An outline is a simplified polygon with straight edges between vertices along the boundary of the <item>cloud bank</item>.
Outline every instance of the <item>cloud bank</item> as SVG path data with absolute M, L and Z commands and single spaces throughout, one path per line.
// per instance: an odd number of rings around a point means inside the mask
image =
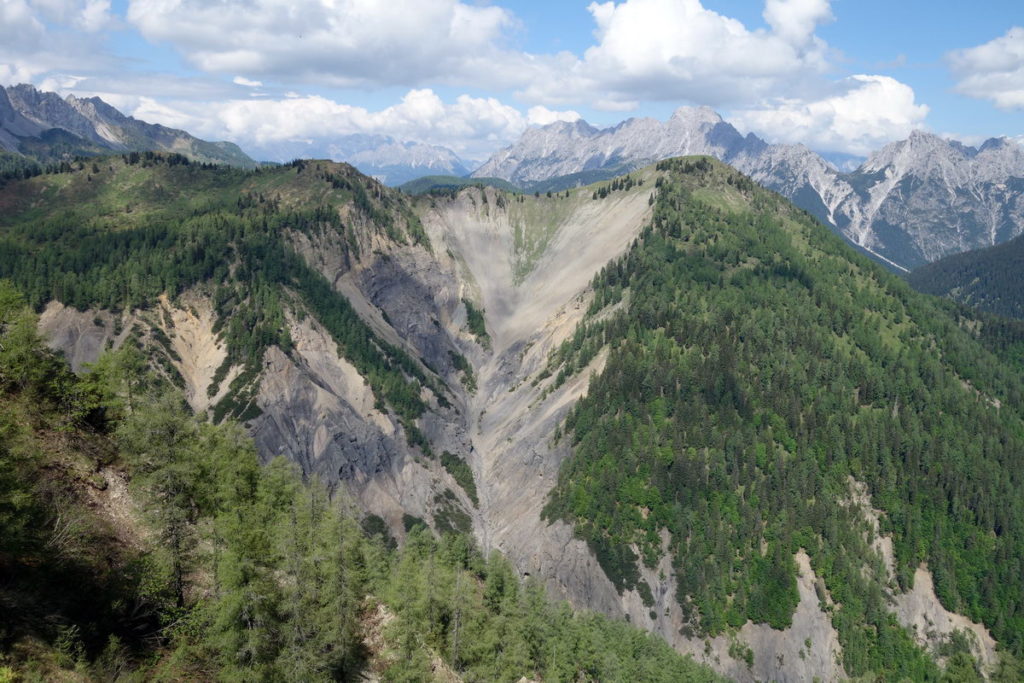
M 956 91 L 971 97 L 989 100 L 1001 109 L 1024 109 L 1024 28 L 1018 26 L 1008 30 L 1006 34 L 976 47 L 952 51 L 947 56 L 947 61 L 957 81 Z
M 916 102 L 913 89 L 887 76 L 855 75 L 837 84 L 837 93 L 814 101 L 778 100 L 770 107 L 744 109 L 733 112 L 732 120 L 738 127 L 757 131 L 776 142 L 801 143 L 822 151 L 837 151 L 865 156 L 890 141 L 906 137 L 914 130 L 922 127 L 929 108 Z
M 509 8 L 467 0 L 313 0 L 302 3 L 274 0 L 128 0 L 123 17 L 111 10 L 110 0 L 0 0 L 0 83 L 26 82 L 101 96 L 137 116 L 250 146 L 356 132 L 375 132 L 449 147 L 460 153 L 479 157 L 513 141 L 527 126 L 579 118 L 578 108 L 628 113 L 649 102 L 711 105 L 740 125 L 773 141 L 802 141 L 819 149 L 859 154 L 924 125 L 928 111 L 909 86 L 890 77 L 868 74 L 836 79 L 836 54 L 817 32 L 834 18 L 830 0 L 764 0 L 761 25 L 748 25 L 697 0 L 612 0 L 590 2 L 587 10 L 593 22 L 593 41 L 580 51 L 536 54 L 514 47 L 526 28 Z M 997 40 L 947 56 L 961 92 L 1010 108 L 1024 107 L 1024 30 L 1016 28 Z M 141 73 L 105 51 L 104 41 L 113 31 L 131 31 L 180 55 L 196 74 Z M 368 92 L 405 92 L 400 101 L 373 111 L 345 103 Z
M 117 103 L 138 118 L 188 130 L 200 136 L 215 139 L 245 140 L 250 148 L 268 151 L 287 142 L 308 142 L 313 146 L 326 148 L 332 139 L 351 134 L 380 134 L 447 147 L 466 158 L 480 158 L 513 141 L 531 124 L 541 125 L 559 120 L 573 121 L 580 117 L 577 112 L 551 110 L 541 106 L 534 107 L 526 114 L 493 98 L 476 98 L 464 95 L 446 103 L 431 89 L 410 90 L 398 104 L 376 111 L 338 103 L 322 96 L 303 96 L 278 99 L 234 99 L 218 103 L 178 101 L 167 104 L 151 98 L 123 98 Z

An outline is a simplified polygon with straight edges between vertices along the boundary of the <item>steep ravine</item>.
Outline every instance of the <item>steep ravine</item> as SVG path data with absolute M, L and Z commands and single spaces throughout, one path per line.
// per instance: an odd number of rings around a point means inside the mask
M 480 491 L 481 541 L 484 546 L 500 548 L 525 574 L 542 577 L 552 591 L 576 605 L 624 617 L 665 637 L 673 646 L 737 680 L 805 681 L 845 679 L 841 644 L 826 609 L 837 609 L 805 552 L 797 553 L 799 603 L 789 628 L 780 631 L 763 624 L 746 623 L 735 635 L 706 639 L 686 637 L 675 595 L 674 572 L 667 555 L 655 570 L 641 569 L 656 598 L 653 611 L 647 608 L 634 590 L 619 595 L 583 542 L 562 522 L 547 523 L 539 517 L 568 448 L 553 437 L 567 412 L 586 391 L 590 375 L 601 372 L 606 355 L 601 352 L 589 366 L 549 394 L 553 379 L 539 379 L 550 352 L 571 335 L 589 306 L 589 281 L 604 264 L 626 250 L 649 216 L 649 184 L 627 193 L 615 193 L 595 202 L 588 191 L 570 191 L 569 198 L 539 198 L 554 205 L 548 213 L 565 217 L 550 233 L 544 250 L 527 275 L 517 280 L 516 265 L 523 261 L 515 240 L 523 210 L 518 204 L 499 206 L 494 190 L 465 190 L 452 200 L 422 199 L 421 214 L 433 244 L 445 246 L 458 263 L 463 295 L 477 294 L 493 342 L 491 353 L 476 354 L 479 391 L 467 397 L 472 463 Z M 993 640 L 982 627 L 943 609 L 930 587 L 930 574 L 921 567 L 913 590 L 902 595 L 893 587 L 890 605 L 898 620 L 914 632 L 924 647 L 935 647 L 956 628 L 968 629 L 977 638 L 976 656 L 987 674 L 996 666 Z M 875 550 L 891 565 L 891 540 L 876 535 Z M 866 526 L 872 523 L 872 507 L 866 503 L 862 509 Z M 747 647 L 752 655 L 752 666 L 744 656 Z M 855 501 L 865 503 L 863 493 Z
M 451 489 L 461 506 L 472 514 L 472 505 L 448 473 L 436 461 L 424 457 L 408 443 L 395 416 L 379 411 L 372 390 L 350 362 L 338 355 L 336 343 L 311 316 L 289 316 L 289 326 L 294 348 L 289 355 L 272 346 L 264 357 L 256 400 L 262 412 L 247 424 L 265 461 L 280 454 L 299 464 L 305 473 L 316 474 L 334 487 L 340 482 L 358 507 L 386 519 L 395 534 L 402 536 L 404 514 L 431 521 L 438 508 L 438 496 Z M 160 353 L 154 338 L 162 331 L 178 356 L 169 360 L 183 382 L 184 391 L 194 410 L 202 411 L 222 397 L 239 368 L 233 368 L 213 398 L 206 393 L 214 371 L 226 357 L 223 345 L 212 329 L 210 300 L 196 291 L 173 303 L 164 298 L 157 309 L 115 315 L 104 311 L 78 311 L 53 301 L 44 311 L 40 321 L 41 331 L 53 347 L 61 349 L 77 370 L 94 361 L 105 348 L 119 348 L 133 332 L 152 354 Z M 440 416 L 427 416 L 423 422 L 441 424 L 458 433 L 458 410 L 433 406 Z M 432 442 L 445 441 L 441 433 Z
M 826 614 L 819 609 L 814 576 L 805 555 L 797 558 L 802 573 L 799 583 L 801 601 L 790 629 L 778 632 L 765 625 L 746 624 L 735 639 L 723 635 L 707 641 L 682 635 L 682 619 L 675 597 L 673 570 L 666 556 L 658 571 L 644 571 L 656 597 L 655 620 L 634 590 L 619 595 L 584 542 L 574 537 L 572 528 L 559 520 L 550 524 L 539 517 L 568 450 L 564 442 L 555 443 L 554 435 L 569 409 L 586 391 L 590 375 L 602 371 L 605 355 L 600 353 L 590 366 L 549 394 L 553 378 L 537 381 L 551 351 L 571 335 L 589 305 L 589 282 L 603 265 L 626 250 L 650 216 L 648 199 L 655 183 L 651 172 L 642 186 L 595 201 L 588 190 L 570 191 L 570 198 L 541 198 L 541 202 L 564 203 L 551 211 L 567 216 L 552 232 L 546 248 L 531 271 L 517 284 L 513 267 L 519 260 L 514 239 L 522 211 L 516 203 L 499 208 L 493 190 L 466 190 L 450 201 L 422 199 L 424 222 L 434 244 L 443 244 L 458 257 L 465 289 L 478 293 L 494 348 L 478 369 L 479 391 L 468 400 L 473 462 L 480 492 L 483 546 L 500 548 L 525 574 L 542 578 L 553 592 L 578 606 L 622 617 L 661 635 L 677 649 L 737 680 L 833 680 L 843 677 L 838 639 Z M 729 654 L 739 642 L 751 647 L 754 666 Z M 805 648 L 808 638 L 816 647 Z
M 265 459 L 281 453 L 340 488 L 357 506 L 383 518 L 399 537 L 409 514 L 439 525 L 445 490 L 452 491 L 485 552 L 495 547 L 507 555 L 522 574 L 542 578 L 552 592 L 579 606 L 623 617 L 664 637 L 675 647 L 737 680 L 835 680 L 845 677 L 837 634 L 820 605 L 823 588 L 806 554 L 797 553 L 799 603 L 789 630 L 748 623 L 735 635 L 705 640 L 684 636 L 672 566 L 666 556 L 655 570 L 641 569 L 656 599 L 652 612 L 634 591 L 619 595 L 584 542 L 563 522 L 548 523 L 539 517 L 569 447 L 554 437 L 567 412 L 586 391 L 590 376 L 604 368 L 605 353 L 554 391 L 552 378 L 541 378 L 551 351 L 572 335 L 590 303 L 589 283 L 602 266 L 627 250 L 650 216 L 656 173 L 650 169 L 633 175 L 645 183 L 595 200 L 587 188 L 549 197 L 519 197 L 472 187 L 452 197 L 421 197 L 415 208 L 430 238 L 430 247 L 376 241 L 360 259 L 350 257 L 341 242 L 295 234 L 292 247 L 341 291 L 378 337 L 407 351 L 443 384 L 443 399 L 424 391 L 429 408 L 418 423 L 436 456 L 447 451 L 468 461 L 473 471 L 480 502 L 476 507 L 440 463 L 410 445 L 397 418 L 380 406 L 370 387 L 322 326 L 296 306 L 287 317 L 294 349 L 288 354 L 272 346 L 264 356 L 257 401 L 262 413 L 248 424 Z M 204 410 L 218 401 L 206 391 L 226 352 L 214 331 L 213 309 L 208 298 L 198 290 L 150 310 L 117 316 L 103 311 L 77 311 L 52 302 L 41 319 L 42 333 L 80 369 L 109 345 L 121 345 L 136 325 L 146 341 L 154 328 L 165 333 L 178 358 L 173 360 L 193 409 Z M 927 571 L 921 568 L 914 593 L 894 597 L 894 610 L 904 624 L 934 623 L 941 607 L 928 590 Z M 484 313 L 489 340 L 478 338 L 470 330 L 466 300 Z M 461 354 L 473 368 L 477 389 L 470 391 L 455 361 Z M 991 664 L 991 642 L 978 632 L 985 664 Z M 870 502 L 858 494 L 867 521 L 871 520 Z M 949 624 L 965 625 L 944 611 Z M 750 648 L 752 665 L 742 656 Z

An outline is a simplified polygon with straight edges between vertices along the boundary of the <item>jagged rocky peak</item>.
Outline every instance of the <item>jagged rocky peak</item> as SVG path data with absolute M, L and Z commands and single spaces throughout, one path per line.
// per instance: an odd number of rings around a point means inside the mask
M 1007 138 L 992 139 L 977 148 L 924 131 L 915 131 L 906 139 L 888 144 L 865 160 L 850 154 L 832 153 L 828 159 L 802 145 L 769 144 L 751 132 L 744 135 L 709 107 L 681 107 L 665 122 L 647 118 L 629 119 L 613 127 L 597 130 L 585 123 L 557 124 L 526 131 L 517 143 L 498 152 L 472 175 L 500 177 L 527 186 L 541 184 L 552 190 L 611 177 L 668 157 L 699 154 L 712 156 L 751 176 L 756 181 L 788 198 L 891 267 L 906 270 L 945 255 L 1010 239 L 1023 231 L 1024 195 L 1012 178 L 1024 178 L 1024 146 Z
M 1002 179 L 1010 176 L 1017 177 L 1024 177 L 1024 145 L 1007 137 L 1000 137 L 987 139 L 979 148 L 976 158 L 977 164 L 990 175 L 992 180 L 997 182 Z
M 1004 182 L 1009 176 L 1019 177 L 1024 176 L 1024 147 L 1007 138 L 991 138 L 977 148 L 960 142 L 922 131 L 915 131 L 905 140 L 893 142 L 871 156 L 864 165 L 863 170 L 868 173 L 875 173 L 891 167 L 897 175 L 911 174 L 921 178 L 935 179 L 945 185 L 978 182 Z
M 600 131 L 581 118 L 575 121 L 556 121 L 541 127 L 529 128 L 524 132 L 520 142 L 527 145 L 539 141 L 545 141 L 570 139 L 584 139 L 596 136 Z
M 694 154 L 708 154 L 729 162 L 742 151 L 759 150 L 766 144 L 755 136 L 745 137 L 710 107 L 681 107 L 665 123 L 652 118 L 631 118 L 611 127 L 599 129 L 582 120 L 571 122 L 557 122 L 541 127 L 528 129 L 517 143 L 498 152 L 472 175 L 479 177 L 500 177 L 514 182 L 527 183 L 583 172 L 615 174 L 637 168 L 667 157 Z
M 14 120 L 18 115 L 11 102 L 8 94 L 5 88 L 0 87 L 0 121 L 5 125 L 9 122 Z
M 0 86 L 0 144 L 10 151 L 16 151 L 17 147 L 16 137 L 23 137 L 35 135 L 41 130 L 41 126 L 37 123 L 28 119 L 19 112 L 6 89 Z
M 116 129 L 140 123 L 122 113 L 98 97 L 78 98 L 73 94 L 69 94 L 66 99 L 67 104 L 91 124 L 95 134 L 107 142 L 120 147 L 124 142 Z
M 685 106 L 677 108 L 669 120 L 669 124 L 682 124 L 688 127 L 695 127 L 703 125 L 714 126 L 725 121 L 715 110 L 707 106 L 701 106 L 693 107 Z
M 37 90 L 34 86 L 27 84 L 19 84 L 6 89 L 13 107 L 20 115 L 43 128 L 61 128 L 91 141 L 97 141 L 98 135 L 90 122 L 65 100 L 55 93 Z
M 893 167 L 899 172 L 912 171 L 919 175 L 925 175 L 936 172 L 940 173 L 951 164 L 958 164 L 972 159 L 976 153 L 975 149 L 964 145 L 958 141 L 945 139 L 937 135 L 915 129 L 907 139 L 890 143 L 869 157 L 862 170 L 870 173 Z
M 90 120 L 95 121 L 102 119 L 114 121 L 126 121 L 132 118 L 125 115 L 114 107 L 97 97 L 80 98 L 70 93 L 65 100 L 71 107 Z
M 599 131 L 583 119 L 581 118 L 574 121 L 556 121 L 543 127 L 554 132 L 565 133 L 587 137 Z
M 1024 152 L 1024 148 L 1017 142 L 1007 137 L 995 137 L 987 139 L 979 148 L 979 152 L 1001 151 L 1006 150 Z
M 772 189 L 783 192 L 767 178 L 798 178 L 806 180 L 810 176 L 828 177 L 833 179 L 837 177 L 837 172 L 834 166 L 803 144 L 787 144 L 769 145 L 754 136 L 755 143 L 747 145 L 733 161 L 733 165 Z

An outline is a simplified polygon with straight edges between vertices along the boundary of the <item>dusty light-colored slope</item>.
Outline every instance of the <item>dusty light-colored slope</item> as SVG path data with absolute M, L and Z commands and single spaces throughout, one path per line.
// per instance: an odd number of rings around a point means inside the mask
M 897 587 L 893 541 L 891 537 L 880 533 L 880 521 L 884 513 L 874 508 L 866 485 L 850 477 L 850 504 L 858 508 L 865 523 L 865 538 L 871 541 L 871 545 L 881 562 L 881 567 L 889 587 L 894 612 L 899 622 L 909 629 L 915 639 L 922 647 L 935 651 L 952 636 L 955 631 L 960 631 L 968 637 L 972 654 L 980 666 L 983 675 L 988 676 L 997 670 L 999 662 L 995 641 L 985 626 L 971 621 L 967 617 L 949 611 L 943 607 L 934 590 L 933 576 L 924 563 L 915 570 L 913 585 L 907 592 L 900 593 Z
M 372 389 L 349 361 L 339 355 L 337 345 L 311 316 L 289 315 L 288 324 L 294 348 L 290 355 L 273 346 L 265 354 L 256 399 L 262 413 L 247 423 L 264 460 L 281 454 L 332 485 L 342 481 L 346 494 L 361 509 L 384 518 L 397 536 L 403 534 L 403 515 L 408 514 L 432 521 L 437 510 L 435 495 L 450 488 L 469 512 L 473 508 L 455 483 L 437 462 L 421 458 L 406 441 L 395 418 L 379 411 Z M 226 353 L 223 342 L 213 330 L 213 309 L 209 298 L 197 290 L 172 301 L 163 296 L 156 307 L 117 314 L 97 310 L 79 311 L 52 301 L 41 315 L 40 330 L 52 347 L 61 350 L 79 372 L 108 348 L 118 348 L 135 335 L 150 356 L 161 353 L 157 335 L 161 333 L 178 356 L 166 360 L 180 376 L 185 397 L 196 412 L 208 410 L 223 396 L 241 367 L 232 368 L 212 398 L 207 390 Z M 457 422 L 453 411 L 432 420 Z
M 559 520 L 550 524 L 539 517 L 569 447 L 553 438 L 569 409 L 585 394 L 591 375 L 602 372 L 607 353 L 602 351 L 590 366 L 550 393 L 551 378 L 537 382 L 551 352 L 574 332 L 590 302 L 589 282 L 604 265 L 626 251 L 650 217 L 649 200 L 657 173 L 649 168 L 638 175 L 645 184 L 598 200 L 592 199 L 592 187 L 571 191 L 569 197 L 527 197 L 500 205 L 494 189 L 467 189 L 450 201 L 421 199 L 421 216 L 435 246 L 443 244 L 459 266 L 464 293 L 483 308 L 493 347 L 491 354 L 477 354 L 479 390 L 467 398 L 467 420 L 472 446 L 470 456 L 481 498 L 478 533 L 485 548 L 500 548 L 524 574 L 542 578 L 554 593 L 581 607 L 623 617 L 664 637 L 675 648 L 737 680 L 835 680 L 844 677 L 837 634 L 818 605 L 815 575 L 805 555 L 798 557 L 800 600 L 791 629 L 776 631 L 765 625 L 746 624 L 735 637 L 722 636 L 709 640 L 685 636 L 681 612 L 675 601 L 675 573 L 667 556 L 655 570 L 641 569 L 655 596 L 654 610 L 647 608 L 634 590 L 619 595 L 584 542 L 574 537 L 572 528 Z M 755 658 L 750 667 L 741 654 L 748 645 Z M 806 641 L 816 644 L 809 652 Z
M 480 490 L 483 545 L 506 551 L 524 572 L 541 575 L 575 602 L 614 613 L 618 597 L 582 542 L 573 539 L 571 529 L 560 523 L 548 526 L 539 515 L 565 453 L 551 448 L 551 436 L 572 404 L 586 390 L 587 372 L 543 399 L 544 382 L 536 386 L 531 381 L 544 366 L 550 351 L 570 335 L 586 309 L 588 283 L 603 265 L 626 249 L 647 220 L 654 173 L 647 172 L 645 185 L 595 201 L 588 190 L 571 191 L 569 196 L 516 199 L 490 189 L 465 189 L 452 201 L 422 200 L 422 217 L 436 249 L 443 245 L 459 265 L 463 295 L 484 309 L 493 352 L 476 354 L 479 389 L 467 398 L 466 412 L 472 445 L 471 460 Z M 517 245 L 517 230 L 537 237 L 547 247 L 527 259 Z M 547 213 L 561 217 L 554 225 L 536 226 L 529 218 Z M 532 240 L 519 238 L 519 247 Z M 532 266 L 525 274 L 524 260 Z
M 641 175 L 649 181 L 627 192 L 616 192 L 601 200 L 592 200 L 590 189 L 584 188 L 550 198 L 524 197 L 522 203 L 491 188 L 474 188 L 461 192 L 454 201 L 425 211 L 425 223 L 432 240 L 448 246 L 462 265 L 465 280 L 478 290 L 478 302 L 487 312 L 488 330 L 494 341 L 495 355 L 500 355 L 510 346 L 535 336 L 565 305 L 584 291 L 598 269 L 625 251 L 649 216 L 654 173 L 649 171 Z M 517 269 L 529 271 L 517 278 Z M 524 234 L 517 245 L 516 233 Z

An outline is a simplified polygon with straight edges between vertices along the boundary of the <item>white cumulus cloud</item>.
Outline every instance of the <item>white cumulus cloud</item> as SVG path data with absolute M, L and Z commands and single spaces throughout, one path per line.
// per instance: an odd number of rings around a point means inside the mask
M 842 81 L 838 86 L 839 92 L 817 100 L 777 100 L 763 107 L 734 110 L 730 119 L 741 128 L 754 131 L 774 142 L 803 143 L 815 149 L 865 155 L 890 141 L 905 137 L 915 129 L 922 127 L 929 108 L 925 105 L 916 103 L 913 88 L 890 77 L 874 75 L 856 75 Z
M 232 82 L 238 85 L 249 87 L 259 87 L 263 85 L 261 81 L 248 79 L 244 77 L 240 76 L 235 76 Z
M 298 79 L 342 86 L 365 85 L 415 85 L 430 79 L 455 79 L 478 68 L 480 60 L 492 54 L 505 31 L 515 24 L 512 14 L 499 7 L 468 4 L 454 0 L 328 0 L 302 3 L 280 0 L 130 0 L 126 18 L 149 40 L 170 42 L 195 66 L 208 72 L 245 73 L 268 79 Z
M 25 49 L 26 47 L 35 48 L 45 33 L 43 24 L 25 0 L 1 0 L 0 5 L 0 39 L 8 49 L 14 48 Z
M 956 91 L 971 97 L 989 100 L 999 107 L 1005 109 L 1024 109 L 1024 27 L 1013 27 L 1004 35 L 976 47 L 952 51 L 947 54 L 947 60 L 957 81 Z
M 584 103 L 604 110 L 629 110 L 642 100 L 682 100 L 713 105 L 745 102 L 802 88 L 808 76 L 821 76 L 827 67 L 827 46 L 814 31 L 832 18 L 830 0 L 766 0 L 763 16 L 769 28 L 748 28 L 740 21 L 705 7 L 700 0 L 632 0 L 593 2 L 587 7 L 595 23 L 595 44 L 581 53 L 531 54 L 507 46 L 520 24 L 512 12 L 499 6 L 465 0 L 322 0 L 299 4 L 283 0 L 130 0 L 126 17 L 147 39 L 169 43 L 196 67 L 209 73 L 244 74 L 268 82 L 301 81 L 349 87 L 456 85 L 492 89 L 514 89 L 525 103 L 560 107 Z
M 603 100 L 604 109 L 624 109 L 640 100 L 683 100 L 713 105 L 751 101 L 798 84 L 809 75 L 819 75 L 825 70 L 827 45 L 813 33 L 817 25 L 831 18 L 828 0 L 768 0 L 764 15 L 772 30 L 748 29 L 742 22 L 707 8 L 698 0 L 628 0 L 621 2 L 592 2 L 588 8 L 596 24 L 596 44 L 586 50 L 580 59 L 559 59 L 543 66 L 551 73 L 548 78 L 539 78 L 521 91 L 525 98 L 547 103 L 565 103 L 582 99 Z
M 578 107 L 611 112 L 631 112 L 647 102 L 693 103 L 722 108 L 739 123 L 775 140 L 802 141 L 821 149 L 859 154 L 921 125 L 927 112 L 907 85 L 879 76 L 858 76 L 834 82 L 829 46 L 816 34 L 820 26 L 833 19 L 831 0 L 763 0 L 764 25 L 751 27 L 696 0 L 596 0 L 587 6 L 594 23 L 593 42 L 585 51 L 532 54 L 510 47 L 520 23 L 511 11 L 483 0 L 315 0 L 303 3 L 275 0 L 128 0 L 124 17 L 112 16 L 110 0 L 0 0 L 0 82 L 25 81 L 100 95 L 141 118 L 189 129 L 200 135 L 262 145 L 284 140 L 319 139 L 350 133 L 376 133 L 448 147 L 475 158 L 513 141 L 527 126 L 579 119 Z M 948 57 L 963 76 L 961 87 L 1011 106 L 1020 96 L 1019 28 L 1004 37 Z M 169 45 L 205 74 L 146 73 L 122 68 L 124 63 L 103 53 L 105 34 L 117 27 L 134 26 L 145 39 Z M 401 87 L 407 94 L 393 106 L 372 110 L 302 93 L 301 85 L 309 83 L 370 91 Z M 463 85 L 475 94 L 444 101 L 431 88 Z M 479 92 L 515 93 L 519 109 Z
M 45 74 L 60 70 L 85 70 L 109 67 L 109 60 L 99 48 L 103 30 L 111 24 L 110 0 L 0 0 L 0 83 L 7 84 L 33 81 Z
M 94 33 L 103 29 L 111 22 L 111 16 L 110 12 L 111 6 L 109 0 L 87 0 L 82 7 L 76 19 L 77 25 L 87 32 Z
M 577 120 L 580 114 L 535 107 L 527 114 L 494 98 L 484 98 L 462 95 L 447 103 L 430 89 L 410 90 L 397 104 L 376 111 L 345 104 L 317 95 L 254 100 L 234 99 L 221 102 L 178 101 L 166 103 L 150 97 L 102 96 L 137 118 L 187 130 L 206 139 L 229 139 L 247 148 L 272 149 L 276 143 L 303 141 L 312 145 L 325 144 L 333 138 L 351 134 L 379 134 L 448 147 L 467 159 L 483 157 L 518 138 L 528 125 L 561 120 Z
M 777 35 L 794 45 L 801 45 L 813 40 L 814 31 L 819 24 L 833 20 L 829 0 L 766 0 L 763 16 L 765 20 Z
M 542 126 L 550 124 L 559 121 L 574 122 L 580 119 L 581 115 L 577 112 L 572 110 L 564 111 L 555 111 L 541 105 L 537 105 L 528 109 L 527 116 L 527 120 L 530 124 Z

